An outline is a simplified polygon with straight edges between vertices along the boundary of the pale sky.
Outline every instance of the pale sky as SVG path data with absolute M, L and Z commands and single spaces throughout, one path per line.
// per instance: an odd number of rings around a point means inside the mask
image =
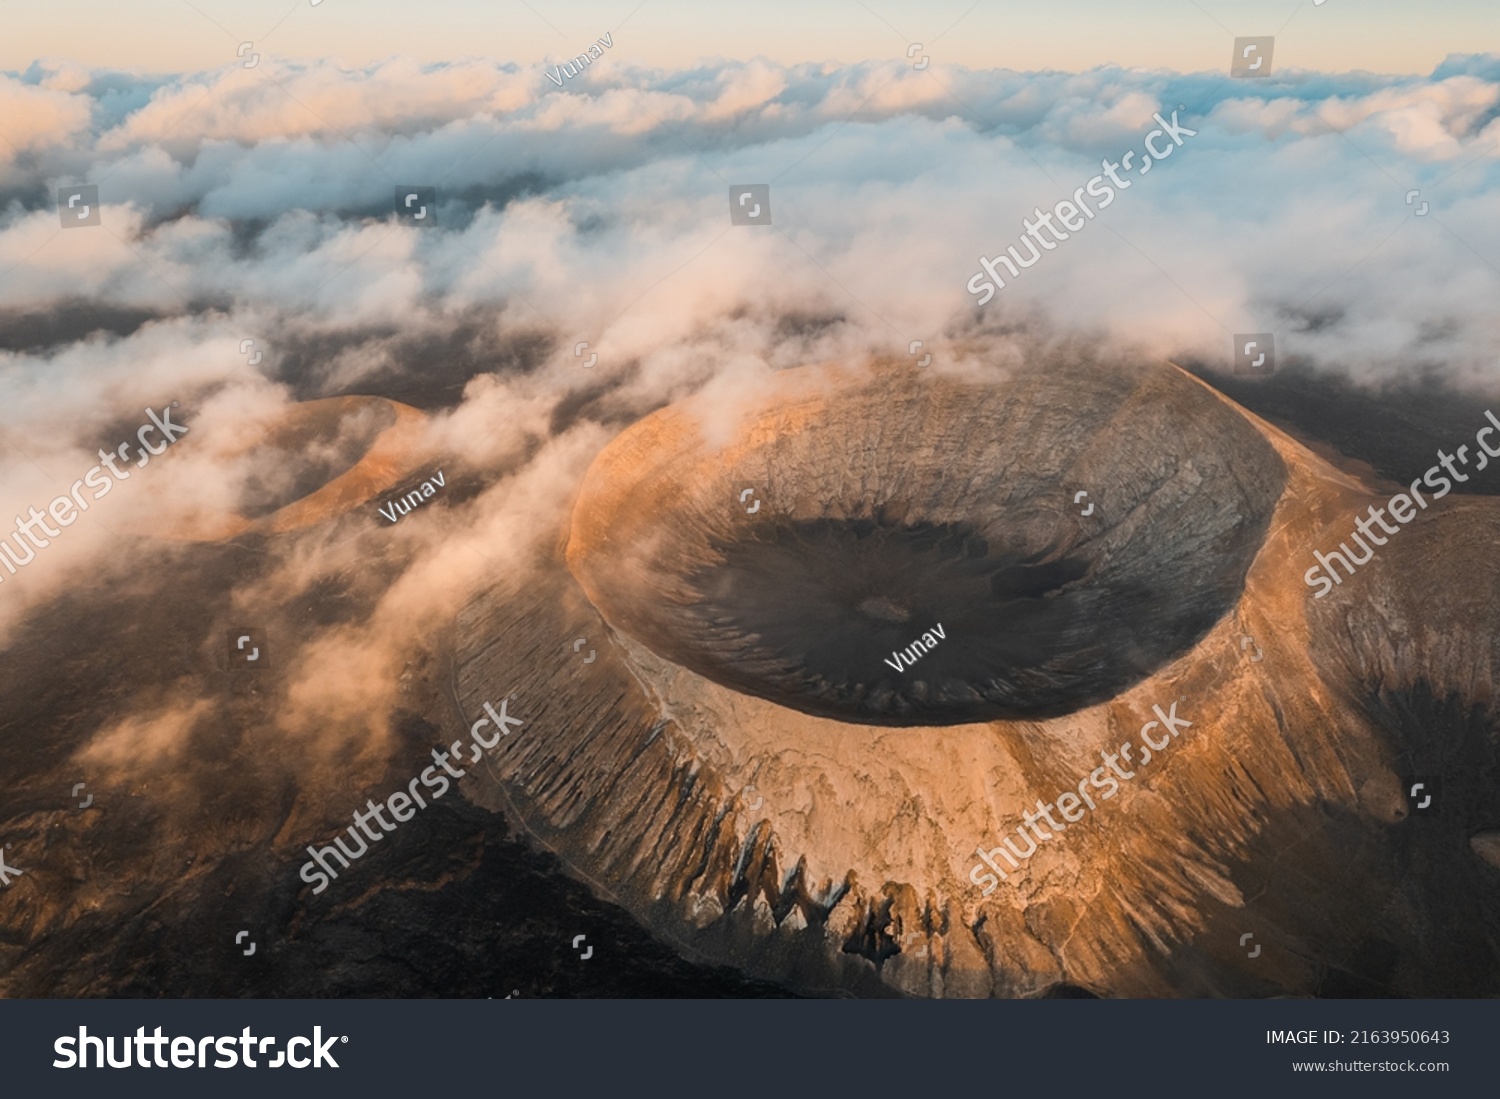
M 908 44 L 919 42 L 934 62 L 985 68 L 1084 70 L 1106 64 L 1188 72 L 1227 68 L 1233 36 L 1276 35 L 1275 64 L 1280 68 L 1426 74 L 1450 53 L 1500 52 L 1500 4 L 1493 0 L 1259 0 L 924 0 L 487 0 L 0 0 L 0 70 L 21 71 L 40 58 L 63 58 L 91 66 L 170 72 L 216 68 L 234 61 L 239 42 L 253 42 L 255 51 L 288 58 L 334 58 L 352 66 L 402 53 L 430 63 L 477 55 L 529 66 L 575 55 L 607 31 L 614 37 L 612 56 L 637 64 L 676 69 L 701 59 L 766 57 L 783 63 L 856 61 L 904 55 Z

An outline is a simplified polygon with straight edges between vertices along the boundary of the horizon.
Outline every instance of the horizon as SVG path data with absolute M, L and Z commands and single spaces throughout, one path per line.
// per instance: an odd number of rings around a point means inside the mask
M 965 0 L 921 5 L 846 3 L 810 5 L 785 0 L 711 13 L 684 0 L 629 0 L 546 5 L 545 11 L 522 0 L 494 10 L 473 0 L 429 0 L 416 23 L 398 0 L 274 2 L 247 0 L 150 0 L 125 7 L 100 0 L 77 0 L 62 21 L 55 6 L 35 0 L 11 0 L 0 9 L 0 71 L 22 72 L 38 59 L 60 58 L 91 67 L 162 73 L 205 71 L 233 62 L 238 42 L 251 42 L 262 55 L 289 60 L 336 57 L 355 70 L 398 55 L 424 63 L 501 56 L 535 64 L 568 57 L 606 31 L 621 39 L 622 55 L 633 63 L 681 70 L 728 59 L 842 65 L 903 56 L 907 46 L 919 42 L 934 64 L 1028 72 L 1087 72 L 1102 66 L 1185 73 L 1221 69 L 1236 36 L 1283 35 L 1276 62 L 1282 70 L 1410 75 L 1432 72 L 1461 40 L 1472 54 L 1500 51 L 1500 11 L 1477 0 L 1455 0 L 1418 7 L 1396 0 L 1230 3 L 1147 0 L 1126 7 L 1103 0 L 1076 0 L 1039 10 Z M 492 35 L 499 49 L 475 51 L 475 35 Z M 388 44 L 399 35 L 400 54 L 392 54 Z

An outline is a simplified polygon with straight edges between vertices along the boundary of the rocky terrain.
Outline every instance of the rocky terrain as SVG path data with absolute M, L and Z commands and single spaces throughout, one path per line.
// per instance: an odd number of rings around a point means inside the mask
M 1500 825 L 1494 729 L 1497 504 L 1452 496 L 1433 505 L 1330 598 L 1315 600 L 1302 574 L 1381 494 L 1173 366 L 1150 366 L 1102 377 L 1086 365 L 1023 371 L 997 382 L 928 376 L 900 366 L 794 372 L 731 419 L 693 401 L 662 410 L 624 433 L 595 460 L 552 558 L 521 583 L 502 581 L 463 610 L 456 629 L 456 697 L 466 721 L 488 700 L 510 696 L 529 718 L 472 797 L 512 811 L 581 877 L 684 946 L 805 988 L 890 989 L 923 996 L 1138 995 L 1485 994 L 1497 986 L 1497 872 L 1486 835 Z M 1191 724 L 1138 775 L 985 893 L 971 875 L 979 857 L 1116 751 L 1169 706 Z M 942 645 L 901 674 L 880 667 L 881 650 L 945 620 Z M 1412 776 L 1442 776 L 1440 812 L 1409 812 Z

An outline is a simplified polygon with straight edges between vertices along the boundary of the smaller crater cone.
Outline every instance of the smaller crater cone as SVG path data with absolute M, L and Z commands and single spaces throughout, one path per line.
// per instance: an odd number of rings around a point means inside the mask
M 174 541 L 197 542 L 226 540 L 247 533 L 282 533 L 322 523 L 345 513 L 392 487 L 410 470 L 421 449 L 426 416 L 417 409 L 380 397 L 351 396 L 311 400 L 290 406 L 276 419 L 229 451 L 209 452 L 217 461 L 242 468 L 233 509 L 181 507 L 170 499 L 163 501 L 162 518 L 154 517 L 139 533 Z M 167 453 L 166 461 L 182 460 L 212 444 L 204 436 L 188 434 Z

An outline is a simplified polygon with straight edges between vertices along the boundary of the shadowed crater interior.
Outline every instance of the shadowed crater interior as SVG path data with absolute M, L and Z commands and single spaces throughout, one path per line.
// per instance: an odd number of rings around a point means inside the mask
M 1174 367 L 1081 371 L 1057 367 L 984 385 L 891 370 L 829 393 L 827 378 L 802 370 L 745 415 L 729 445 L 709 447 L 699 425 L 711 412 L 692 400 L 664 409 L 626 431 L 594 462 L 575 510 L 568 559 L 590 598 L 612 624 L 662 657 L 733 688 L 820 716 L 879 725 L 931 725 L 1058 716 L 1117 695 L 1191 646 L 1234 604 L 1286 475 L 1274 449 L 1234 410 Z M 742 507 L 743 488 L 753 488 L 763 506 Z M 1082 488 L 1093 508 L 1074 502 Z
M 684 638 L 715 649 L 723 660 L 795 690 L 799 681 L 820 684 L 820 694 L 875 714 L 920 712 L 928 702 L 952 715 L 980 697 L 973 688 L 997 667 L 1018 667 L 1069 652 L 1081 654 L 1099 647 L 1067 626 L 1080 623 L 1054 600 L 1089 572 L 1083 557 L 1041 553 L 1025 558 L 992 549 L 982 535 L 963 524 L 901 526 L 871 521 L 816 519 L 767 523 L 742 540 L 719 547 L 724 562 L 689 577 L 704 601 L 685 609 Z M 926 634 L 937 641 L 924 655 L 910 647 Z

